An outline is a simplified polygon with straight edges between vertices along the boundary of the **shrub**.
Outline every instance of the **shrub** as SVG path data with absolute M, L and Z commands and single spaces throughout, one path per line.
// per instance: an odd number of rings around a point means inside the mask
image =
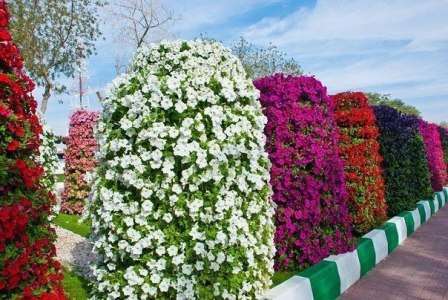
M 439 131 L 437 125 L 429 123 L 423 120 L 420 120 L 420 131 L 424 142 L 428 164 L 431 176 L 431 184 L 434 191 L 441 191 L 447 179 L 447 172 L 446 165 L 444 159 L 444 155 Z
M 388 207 L 388 216 L 394 216 L 406 210 L 413 210 L 418 201 L 431 196 L 432 192 L 429 169 L 425 154 L 423 139 L 419 132 L 419 120 L 417 117 L 404 114 L 392 108 L 383 105 L 374 107 L 375 114 L 380 132 L 380 152 L 384 159 L 383 164 L 384 175 L 386 184 L 386 200 Z
M 340 154 L 344 162 L 346 184 L 349 196 L 349 210 L 351 214 L 355 231 L 360 235 L 369 231 L 386 220 L 387 216 L 387 209 L 385 199 L 385 189 L 382 169 L 381 166 L 383 159 L 379 152 L 380 146 L 378 141 L 379 131 L 373 109 L 369 106 L 367 97 L 362 92 L 346 92 L 337 94 L 333 98 L 336 108 L 335 118 L 340 131 L 339 146 Z
M 23 63 L 19 51 L 12 41 L 7 28 L 9 17 L 5 2 L 0 0 L 0 299 L 65 299 L 61 285 L 62 275 L 59 263 L 54 260 L 55 252 L 54 241 L 55 235 L 54 231 L 50 226 L 48 218 L 51 206 L 54 202 L 54 197 L 42 184 L 43 167 L 37 163 L 39 143 L 39 136 L 42 132 L 42 128 L 36 113 L 37 103 L 32 96 L 33 82 L 23 73 Z
M 261 92 L 260 99 L 268 120 L 265 130 L 267 138 L 267 149 L 272 166 L 271 171 L 271 184 L 274 192 L 273 199 L 277 205 L 275 242 L 277 250 L 276 257 L 276 269 L 284 269 L 297 270 L 318 262 L 329 255 L 346 251 L 351 248 L 351 229 L 344 178 L 344 172 L 342 162 L 338 156 L 337 133 L 333 112 L 334 108 L 322 84 L 312 77 L 297 77 L 279 74 L 256 80 L 255 85 Z
M 70 119 L 69 135 L 67 141 L 66 149 L 64 154 L 65 162 L 65 172 L 64 190 L 62 197 L 61 211 L 71 214 L 81 214 L 83 210 L 85 202 L 88 198 L 90 191 L 90 185 L 85 177 L 88 172 L 92 172 L 96 165 L 95 153 L 97 149 L 97 143 L 94 134 L 94 128 L 98 120 L 99 113 L 81 109 L 74 112 Z
M 98 129 L 103 138 L 100 144 L 100 163 L 91 206 L 93 235 L 97 236 L 94 248 L 103 256 L 94 271 L 96 281 L 95 298 L 153 299 L 248 299 L 257 298 L 270 286 L 273 267 L 273 205 L 270 200 L 268 157 L 264 151 L 265 141 L 263 130 L 266 120 L 257 101 L 258 93 L 247 78 L 240 62 L 220 44 L 200 41 L 188 42 L 166 42 L 138 50 L 129 74 L 115 81 L 110 96 L 104 100 L 104 109 Z
M 444 158 L 445 164 L 447 167 L 448 170 L 448 130 L 445 128 L 441 126 L 439 126 L 439 132 L 441 140 L 441 144 L 444 155 Z M 448 182 L 445 182 L 446 185 Z

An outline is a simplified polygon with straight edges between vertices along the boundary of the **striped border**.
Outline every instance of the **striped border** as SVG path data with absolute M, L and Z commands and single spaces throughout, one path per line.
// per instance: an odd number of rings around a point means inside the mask
M 351 252 L 330 256 L 319 263 L 301 272 L 265 293 L 264 299 L 279 300 L 332 300 L 338 297 L 385 258 L 400 245 L 434 214 L 441 208 L 445 206 L 448 199 L 448 187 L 444 187 L 442 191 L 434 193 L 433 199 L 429 200 L 419 201 L 415 210 L 404 212 L 390 219 L 379 228 L 373 230 L 366 234 L 359 240 L 357 248 Z

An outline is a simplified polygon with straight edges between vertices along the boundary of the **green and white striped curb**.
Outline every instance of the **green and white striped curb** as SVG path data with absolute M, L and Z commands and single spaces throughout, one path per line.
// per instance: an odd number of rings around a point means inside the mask
M 445 206 L 448 199 L 448 186 L 440 192 L 434 193 L 434 198 L 430 200 L 418 201 L 416 210 L 404 212 L 392 218 L 380 227 L 371 231 L 360 238 L 357 248 L 351 252 L 330 256 L 319 263 L 301 272 L 265 293 L 264 299 L 279 300 L 332 300 L 338 297 L 385 258 L 400 245 L 434 214 L 441 208 Z

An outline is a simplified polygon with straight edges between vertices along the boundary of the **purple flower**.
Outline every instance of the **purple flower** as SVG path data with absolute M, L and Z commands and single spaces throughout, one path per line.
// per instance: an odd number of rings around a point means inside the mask
M 352 250 L 352 229 L 348 210 L 343 165 L 338 153 L 337 139 L 338 133 L 335 125 L 333 103 L 327 95 L 326 89 L 316 78 L 303 76 L 297 77 L 278 74 L 273 76 L 258 79 L 254 83 L 261 93 L 260 100 L 268 120 L 265 130 L 267 138 L 267 149 L 272 164 L 271 173 L 271 183 L 274 192 L 273 199 L 277 203 L 276 222 L 277 228 L 275 238 L 277 253 L 275 266 L 277 270 L 284 269 L 297 270 L 318 262 L 330 254 L 335 254 Z

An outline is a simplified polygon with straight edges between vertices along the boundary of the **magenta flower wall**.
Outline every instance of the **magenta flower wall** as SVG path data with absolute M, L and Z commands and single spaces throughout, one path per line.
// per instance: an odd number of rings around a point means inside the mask
M 420 120 L 420 131 L 422 135 L 424 141 L 426 154 L 431 175 L 431 181 L 432 187 L 434 191 L 441 191 L 446 183 L 447 179 L 447 167 L 444 161 L 444 156 L 440 134 L 437 125 L 429 123 L 423 120 Z
M 257 80 L 253 83 L 261 92 L 260 98 L 268 123 L 265 129 L 267 140 L 267 147 L 272 165 L 271 172 L 271 184 L 273 188 L 273 198 L 277 205 L 276 216 L 276 224 L 277 228 L 275 238 L 277 252 L 275 265 L 277 270 L 297 270 L 318 262 L 329 255 L 348 251 L 352 248 L 351 221 L 349 216 L 347 194 L 345 186 L 343 164 L 338 155 L 337 131 L 333 114 L 333 105 L 324 86 L 316 78 L 303 76 L 297 77 L 279 74 Z

